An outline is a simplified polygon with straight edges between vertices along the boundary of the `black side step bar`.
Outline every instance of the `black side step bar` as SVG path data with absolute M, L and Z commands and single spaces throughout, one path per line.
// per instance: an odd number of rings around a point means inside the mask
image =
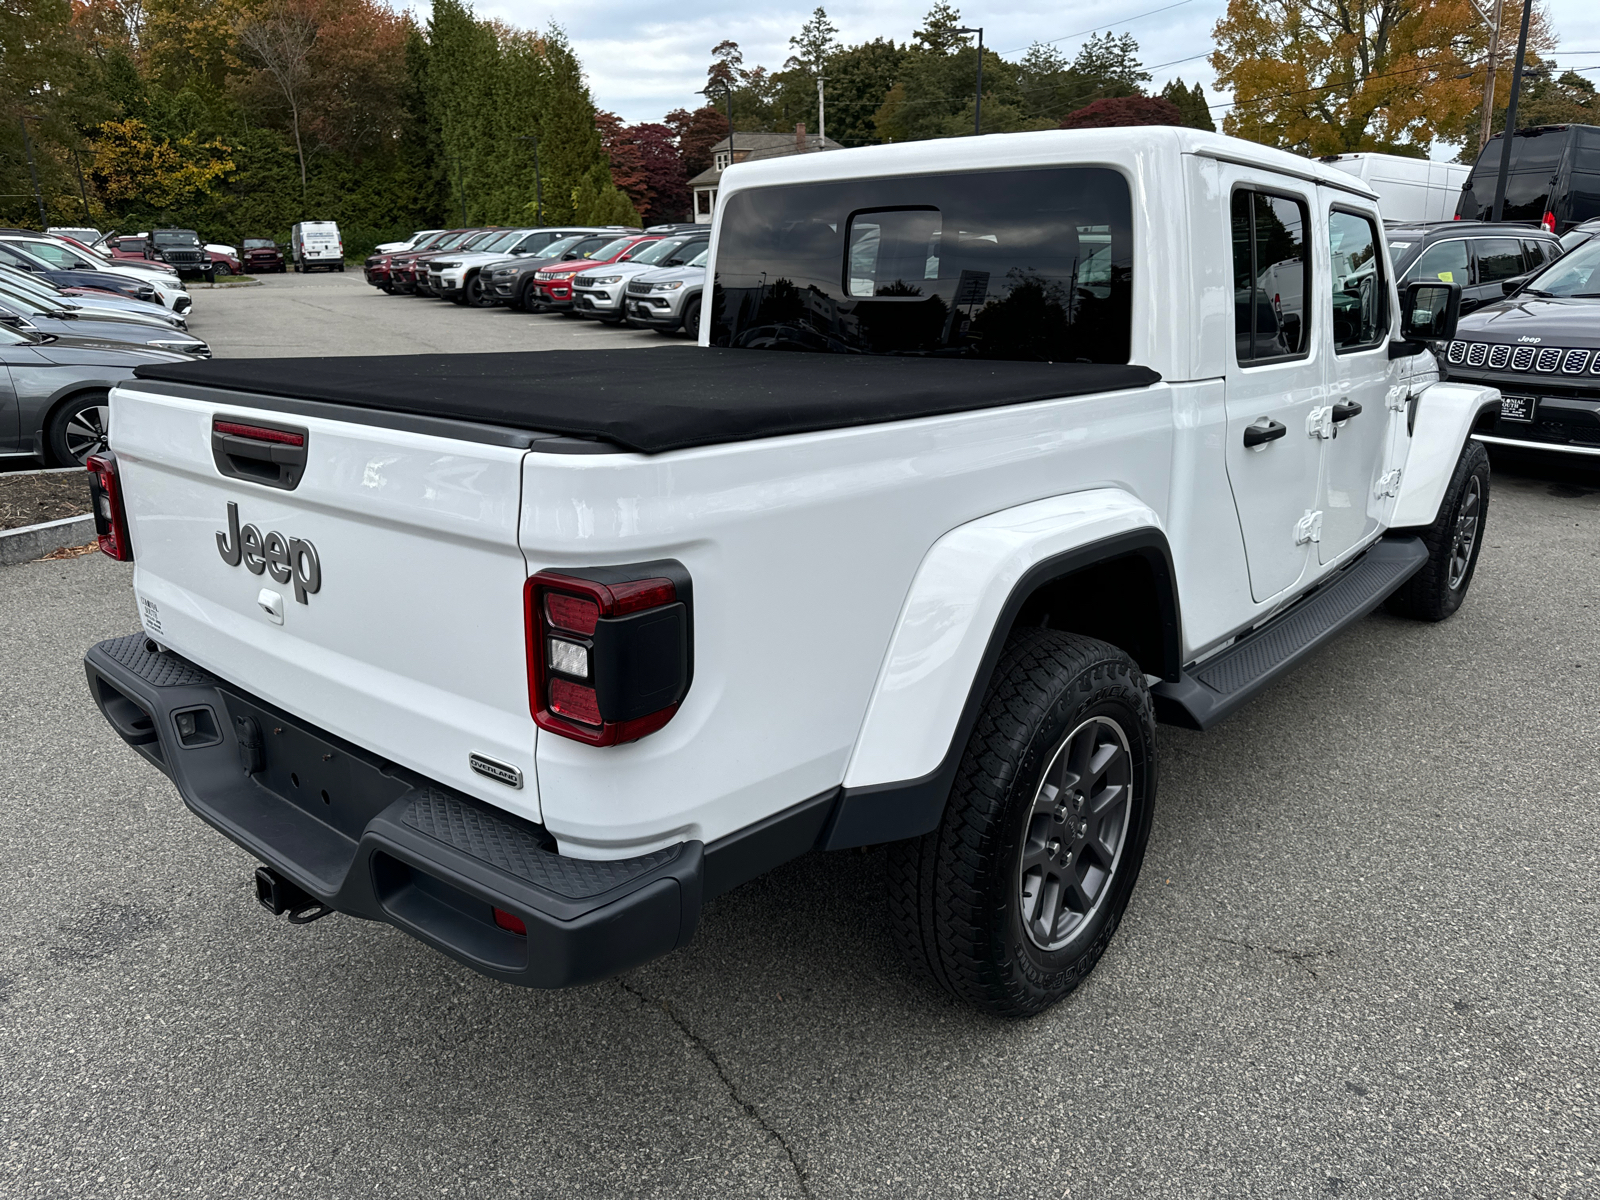
M 1177 682 L 1159 682 L 1152 690 L 1157 718 L 1163 723 L 1204 731 L 1216 725 L 1351 624 L 1373 611 L 1427 562 L 1428 550 L 1418 537 L 1394 537 L 1382 539 L 1330 583 L 1243 637 L 1215 656 L 1181 673 Z

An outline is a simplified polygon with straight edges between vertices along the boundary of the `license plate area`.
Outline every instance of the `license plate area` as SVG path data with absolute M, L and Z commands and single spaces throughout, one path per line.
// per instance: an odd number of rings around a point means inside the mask
M 255 782 L 356 842 L 372 818 L 410 789 L 411 785 L 384 770 L 385 763 L 342 742 L 314 732 L 294 720 L 223 689 L 230 723 L 242 717 L 254 721 L 260 731 L 261 769 L 254 774 Z
M 1502 394 L 1501 419 L 1532 422 L 1537 405 L 1537 397 L 1522 395 L 1512 395 Z

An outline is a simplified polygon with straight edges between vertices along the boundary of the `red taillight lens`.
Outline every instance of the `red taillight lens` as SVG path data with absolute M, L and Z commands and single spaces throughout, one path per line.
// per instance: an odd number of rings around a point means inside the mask
M 558 716 L 587 725 L 598 727 L 603 725 L 597 697 L 593 688 L 579 685 L 560 677 L 550 679 L 548 691 L 549 710 Z
M 638 567 L 639 578 L 629 578 L 630 568 L 597 568 L 583 575 L 544 571 L 528 579 L 525 594 L 530 709 L 539 728 L 599 747 L 630 741 L 659 729 L 672 718 L 687 691 L 691 676 L 689 576 L 677 562 L 660 562 Z
M 109 453 L 92 455 L 85 462 L 90 475 L 91 493 L 99 547 L 102 552 L 119 561 L 133 561 L 133 554 L 115 456 Z
M 600 614 L 599 606 L 592 600 L 557 592 L 548 592 L 545 597 L 545 616 L 551 626 L 557 629 L 589 636 L 594 633 Z
M 514 934 L 525 936 L 527 932 L 525 922 L 516 915 L 498 907 L 492 907 L 493 917 L 496 925 Z
M 1556 221 L 1553 212 L 1546 211 L 1541 222 L 1542 225 L 1548 232 L 1555 233 Z

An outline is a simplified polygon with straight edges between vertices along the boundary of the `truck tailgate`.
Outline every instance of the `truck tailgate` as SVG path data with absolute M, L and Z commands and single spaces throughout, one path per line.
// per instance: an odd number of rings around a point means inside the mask
M 536 729 L 529 713 L 522 591 L 528 571 L 517 541 L 522 449 L 252 408 L 250 397 L 134 383 L 113 391 L 110 441 L 121 472 L 135 557 L 134 582 L 144 629 L 152 638 L 286 711 L 400 764 L 536 821 L 541 817 L 533 772 Z M 304 431 L 304 473 L 292 490 L 225 475 L 212 457 L 215 420 Z M 314 546 L 317 579 L 279 582 L 268 569 L 253 574 L 249 555 L 231 565 L 230 504 L 237 506 L 237 524 Z M 475 754 L 521 772 L 520 787 L 475 772 L 468 763 Z

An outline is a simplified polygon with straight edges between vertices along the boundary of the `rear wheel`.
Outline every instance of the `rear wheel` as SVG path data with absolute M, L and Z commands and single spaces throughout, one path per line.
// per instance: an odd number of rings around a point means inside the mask
M 83 464 L 89 456 L 106 450 L 109 415 L 108 395 L 104 392 L 90 392 L 70 399 L 53 414 L 45 431 L 46 455 L 52 467 L 69 467 Z
M 1462 451 L 1433 523 L 1428 527 L 1407 531 L 1421 537 L 1430 554 L 1426 564 L 1386 602 L 1388 610 L 1399 615 L 1435 622 L 1447 618 L 1459 608 L 1470 585 L 1482 544 L 1490 487 L 1490 467 L 1487 453 L 1480 442 L 1469 439 Z
M 1154 712 L 1142 670 L 1124 652 L 1104 642 L 1064 632 L 1030 628 L 1013 633 L 992 678 L 938 829 L 923 837 L 889 847 L 887 886 L 890 920 L 908 960 L 951 994 L 999 1016 L 1036 1015 L 1069 994 L 1091 971 L 1117 928 L 1139 872 L 1151 825 L 1156 779 Z

